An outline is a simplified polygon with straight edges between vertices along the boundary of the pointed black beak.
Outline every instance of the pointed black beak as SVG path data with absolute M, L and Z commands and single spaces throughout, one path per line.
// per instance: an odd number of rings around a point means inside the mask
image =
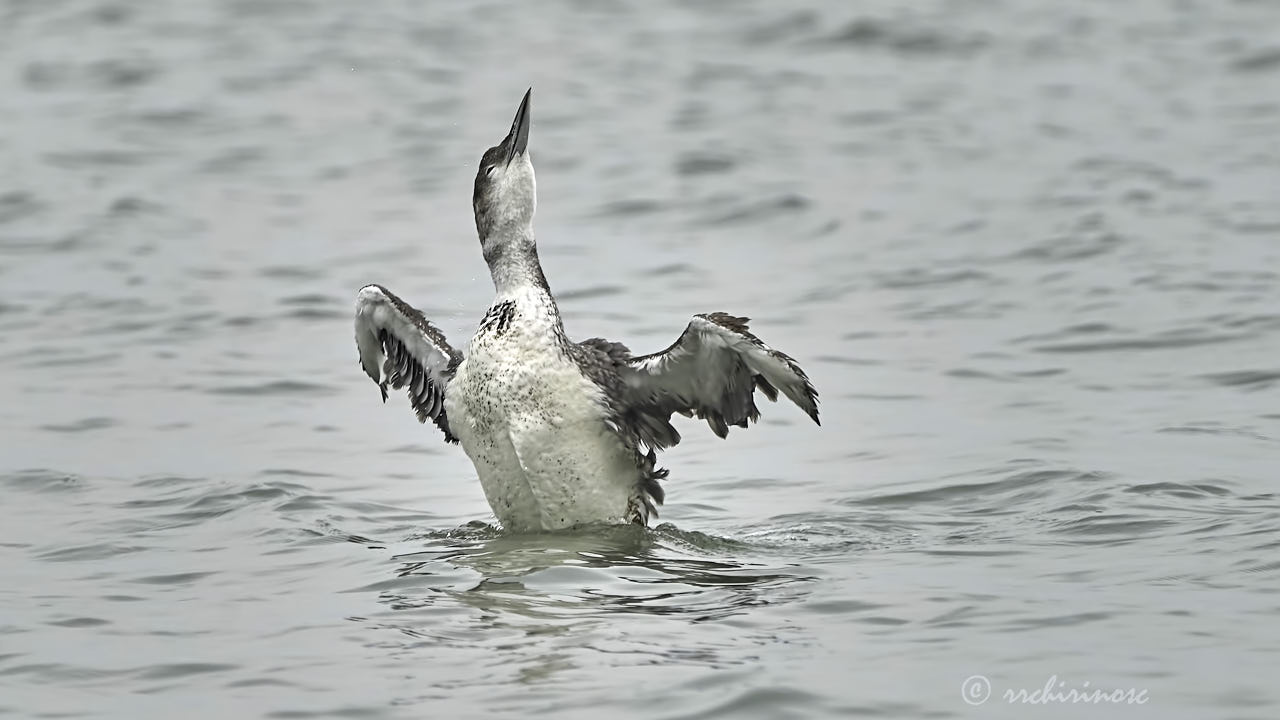
M 518 155 L 524 154 L 527 150 L 529 132 L 531 119 L 530 114 L 531 87 L 526 92 L 516 114 L 510 131 L 504 142 L 507 150 L 507 165 Z

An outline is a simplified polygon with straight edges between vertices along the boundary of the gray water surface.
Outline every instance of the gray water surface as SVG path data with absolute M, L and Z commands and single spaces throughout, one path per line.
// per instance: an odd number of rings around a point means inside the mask
M 1280 422 L 1280 4 L 1255 1 L 734 3 L 0 0 L 0 715 L 17 718 L 424 718 L 428 717 L 819 718 L 1273 718 L 1280 715 L 1280 496 L 1276 492 Z M 394 397 L 385 405 L 357 365 L 350 314 L 356 288 L 379 281 L 419 306 L 460 346 L 483 314 L 492 292 L 470 219 L 470 186 L 481 151 L 502 137 L 525 87 L 534 86 L 531 148 L 539 179 L 538 235 L 545 268 L 573 337 L 607 336 L 646 353 L 669 345 L 695 311 L 729 310 L 805 366 L 822 395 L 822 428 L 791 406 L 765 404 L 760 424 L 719 441 L 700 422 L 680 420 L 685 442 L 665 455 L 668 500 L 656 525 L 522 538 L 496 530 L 468 459 Z M 1131 690 L 1143 703 L 1018 703 L 1003 694 L 1045 687 Z

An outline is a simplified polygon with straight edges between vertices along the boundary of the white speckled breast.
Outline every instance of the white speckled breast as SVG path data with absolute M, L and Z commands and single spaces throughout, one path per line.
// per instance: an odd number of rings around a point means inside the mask
M 527 288 L 512 296 L 498 297 L 470 344 L 469 351 L 451 383 L 445 404 L 451 427 L 476 468 L 488 502 L 501 523 L 509 530 L 530 531 L 563 529 L 587 522 L 625 521 L 639 496 L 641 477 L 634 454 L 606 427 L 600 390 L 562 350 L 562 333 L 553 303 L 540 288 Z

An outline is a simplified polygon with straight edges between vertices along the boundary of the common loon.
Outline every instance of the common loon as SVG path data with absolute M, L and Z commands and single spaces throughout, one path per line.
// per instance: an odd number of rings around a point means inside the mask
M 774 402 L 781 392 L 819 425 L 817 391 L 793 358 L 766 345 L 748 330 L 747 319 L 719 312 L 695 315 L 675 343 L 661 352 L 634 357 L 624 345 L 598 338 L 575 342 L 567 338 L 559 311 L 539 263 L 532 223 L 536 206 L 535 174 L 528 152 L 531 88 L 525 94 L 506 138 L 483 154 L 474 183 L 473 208 L 480 244 L 495 286 L 496 296 L 471 340 L 465 358 L 420 311 L 376 283 L 360 288 L 355 306 L 355 332 L 361 366 L 387 400 L 387 388 L 405 388 L 420 422 L 433 421 L 449 443 L 460 443 L 474 465 L 488 502 L 504 529 L 520 532 L 552 531 L 592 523 L 630 523 L 646 526 L 663 502 L 667 470 L 657 467 L 655 452 L 676 445 L 682 437 L 670 421 L 673 413 L 704 419 L 722 439 L 730 426 L 745 427 L 758 419 L 755 389 Z

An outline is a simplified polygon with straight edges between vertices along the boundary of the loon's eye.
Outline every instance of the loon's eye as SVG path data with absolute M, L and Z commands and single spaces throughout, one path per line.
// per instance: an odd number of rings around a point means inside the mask
M 490 177 L 496 165 L 490 165 L 485 168 L 485 173 L 486 177 Z

